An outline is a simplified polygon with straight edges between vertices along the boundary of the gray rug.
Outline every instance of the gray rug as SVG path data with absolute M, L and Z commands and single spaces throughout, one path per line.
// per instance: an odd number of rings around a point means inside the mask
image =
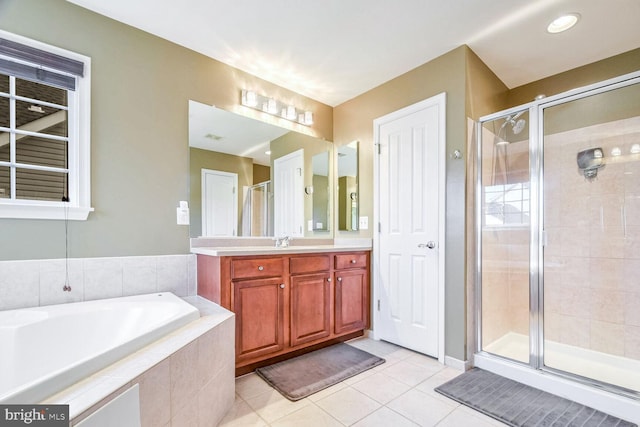
M 480 369 L 475 368 L 434 389 L 435 391 L 511 426 L 535 426 L 556 427 L 569 426 L 632 427 L 637 425 L 609 415 L 591 408 Z
M 279 363 L 256 369 L 256 373 L 287 398 L 293 401 L 297 401 L 337 383 L 385 362 L 385 360 L 364 351 L 343 343 L 335 345 L 311 352 Z

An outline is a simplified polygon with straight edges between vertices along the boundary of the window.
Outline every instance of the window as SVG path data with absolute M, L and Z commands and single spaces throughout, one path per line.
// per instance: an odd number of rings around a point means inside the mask
M 90 61 L 88 57 L 33 41 L 0 30 L 0 218 L 67 219 L 85 220 L 92 209 L 90 203 Z
M 528 225 L 529 221 L 529 182 L 487 186 L 484 190 L 484 226 L 513 226 Z

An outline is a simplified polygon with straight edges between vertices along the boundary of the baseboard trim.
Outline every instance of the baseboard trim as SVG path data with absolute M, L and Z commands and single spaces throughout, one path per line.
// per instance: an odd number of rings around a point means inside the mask
M 445 365 L 458 370 L 465 371 L 471 369 L 472 365 L 473 364 L 469 361 L 464 361 L 454 358 L 450 356 L 445 356 L 444 361 Z

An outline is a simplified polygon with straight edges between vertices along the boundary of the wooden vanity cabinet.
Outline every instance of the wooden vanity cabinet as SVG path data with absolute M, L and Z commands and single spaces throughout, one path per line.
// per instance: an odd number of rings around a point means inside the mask
M 198 255 L 198 294 L 213 301 L 236 313 L 236 371 L 238 375 L 249 372 L 256 367 L 299 354 L 304 351 L 360 335 L 369 325 L 369 251 L 354 252 L 295 254 L 260 256 L 216 256 Z
M 331 334 L 331 314 L 332 310 L 330 262 L 330 255 L 316 255 L 312 256 L 290 256 L 290 345 L 293 347 L 327 337 Z
M 335 255 L 335 334 L 341 334 L 364 329 L 369 326 L 369 253 L 355 253 Z M 368 304 L 363 304 L 364 300 Z
M 232 258 L 230 262 L 231 296 L 231 310 L 236 313 L 236 361 L 248 360 L 283 350 L 285 345 L 285 294 L 286 285 L 284 275 L 286 267 L 284 260 L 280 257 Z

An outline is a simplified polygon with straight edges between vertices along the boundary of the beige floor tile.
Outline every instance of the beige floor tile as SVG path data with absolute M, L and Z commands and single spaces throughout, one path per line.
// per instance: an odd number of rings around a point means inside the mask
M 303 408 L 284 417 L 271 424 L 272 427 L 299 427 L 303 426 L 316 427 L 343 427 L 343 424 L 338 421 L 327 413 L 314 404 L 309 404 Z
M 383 407 L 379 409 L 353 425 L 355 427 L 408 427 L 419 426 L 416 424 L 399 414 L 386 407 Z
M 220 427 L 266 427 L 267 423 L 243 400 L 237 396 L 233 406 L 220 423 Z
M 403 360 L 381 371 L 383 373 L 391 377 L 412 387 L 417 385 L 438 372 L 430 368 L 426 368 Z
M 348 387 L 333 394 L 315 403 L 319 406 L 319 407 L 341 422 L 346 425 L 350 425 L 370 414 L 381 406 L 379 403 L 360 392 L 350 387 Z
M 267 392 L 275 391 L 274 389 L 255 373 L 251 373 L 236 379 L 236 393 L 241 397 L 246 400 Z
M 376 373 L 362 380 L 351 385 L 355 389 L 361 392 L 382 404 L 385 404 L 401 395 L 409 390 L 411 387 L 382 373 Z
M 264 393 L 257 396 L 245 400 L 252 409 L 262 418 L 269 423 L 271 423 L 312 403 L 308 400 L 304 399 L 294 402 L 291 401 L 282 396 L 279 392 L 272 390 L 272 392 Z
M 402 415 L 421 426 L 427 427 L 434 426 L 452 412 L 456 408 L 417 390 L 413 389 L 397 398 L 388 404 L 386 406 Z
M 404 359 L 407 362 L 415 364 L 424 368 L 429 369 L 435 372 L 443 370 L 446 366 L 441 363 L 436 359 L 432 358 L 432 357 L 421 354 L 414 354 Z

